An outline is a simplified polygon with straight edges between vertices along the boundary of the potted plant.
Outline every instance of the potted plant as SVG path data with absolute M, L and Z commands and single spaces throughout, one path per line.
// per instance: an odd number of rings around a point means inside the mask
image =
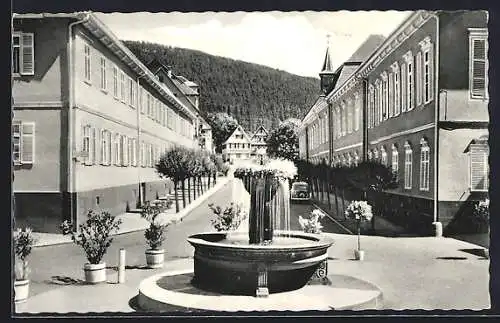
M 325 213 L 318 209 L 314 209 L 310 214 L 308 218 L 304 218 L 301 216 L 299 216 L 299 223 L 302 229 L 305 233 L 309 233 L 320 234 L 323 227 L 320 222 L 320 221 L 323 217 L 324 219 Z
M 237 229 L 245 217 L 245 215 L 240 205 L 236 205 L 232 203 L 223 210 L 220 206 L 215 206 L 212 204 L 208 205 L 216 217 L 210 221 L 217 232 L 224 231 L 231 231 Z
M 109 213 L 105 211 L 97 212 L 93 210 L 89 210 L 86 221 L 80 225 L 76 233 L 72 229 L 72 224 L 65 220 L 61 225 L 61 229 L 64 235 L 70 235 L 73 242 L 77 245 L 81 246 L 85 253 L 88 263 L 84 264 L 85 282 L 95 284 L 106 281 L 106 263 L 102 260 L 113 240 L 110 234 L 118 232 L 120 226 L 122 221 Z
M 14 285 L 15 297 L 15 302 L 17 303 L 25 301 L 29 295 L 29 280 L 28 278 L 29 270 L 27 258 L 28 258 L 36 241 L 34 237 L 31 229 L 28 227 L 23 229 L 18 228 L 14 233 L 14 243 L 16 260 L 15 265 L 15 281 Z
M 169 199 L 155 204 L 151 203 L 146 203 L 141 214 L 143 218 L 147 220 L 150 224 L 149 228 L 144 233 L 149 248 L 145 252 L 147 267 L 154 269 L 163 267 L 164 259 L 164 249 L 161 248 L 162 244 L 165 239 L 164 231 L 168 225 L 160 223 L 158 216 L 165 210 L 171 207 L 172 202 Z
M 357 225 L 357 229 L 358 241 L 357 250 L 354 252 L 356 260 L 364 260 L 364 252 L 361 248 L 360 244 L 360 240 L 361 222 L 369 222 L 372 218 L 373 214 L 371 205 L 370 205 L 365 201 L 352 201 L 348 206 L 345 212 L 346 218 L 351 219 L 356 221 Z

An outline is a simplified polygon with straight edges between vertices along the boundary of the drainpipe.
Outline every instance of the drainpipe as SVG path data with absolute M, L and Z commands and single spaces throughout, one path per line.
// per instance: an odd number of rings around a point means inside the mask
M 434 234 L 437 238 L 442 236 L 442 225 L 439 221 L 438 212 L 439 214 L 438 191 L 439 187 L 438 183 L 439 161 L 439 126 L 440 114 L 439 99 L 440 95 L 439 90 L 439 60 L 440 56 L 439 52 L 440 46 L 440 40 L 439 33 L 440 35 L 439 18 L 437 14 L 439 11 L 431 12 L 431 17 L 435 19 L 436 23 L 436 37 L 435 56 L 434 54 L 435 62 L 434 93 L 435 109 L 434 132 L 434 155 L 433 153 L 434 171 L 433 177 L 434 183 L 434 188 L 433 218 Z
M 139 97 L 140 87 L 139 80 L 147 75 L 145 74 L 136 77 L 136 85 L 137 89 L 136 93 L 137 101 L 136 108 L 137 128 L 137 132 L 136 155 L 136 160 L 138 187 L 138 194 L 139 202 L 142 207 L 142 198 L 141 175 L 141 171 L 142 165 L 140 164 L 141 158 L 141 148 L 140 150 L 141 144 L 141 130 L 142 132 L 141 125 L 141 111 L 143 102 L 140 102 L 141 107 L 139 106 L 139 102 L 142 98 Z
M 362 79 L 363 88 L 362 105 L 363 109 L 362 111 L 363 115 L 362 122 L 362 131 L 363 135 L 362 142 L 362 161 L 366 161 L 367 159 L 368 141 L 368 106 L 368 81 L 367 77 Z
M 76 190 L 76 173 L 75 166 L 76 162 L 73 158 L 73 153 L 75 137 L 74 130 L 75 132 L 74 115 L 73 111 L 74 105 L 74 91 L 75 87 L 74 82 L 74 67 L 73 58 L 74 54 L 73 43 L 73 27 L 79 24 L 82 24 L 90 19 L 90 11 L 86 15 L 83 19 L 70 23 L 68 27 L 68 51 L 67 55 L 68 59 L 68 83 L 69 87 L 68 96 L 68 142 L 67 146 L 68 152 L 68 181 L 67 188 L 70 195 L 70 214 L 74 230 L 78 227 L 76 212 L 73 214 L 74 205 L 76 197 L 73 196 Z

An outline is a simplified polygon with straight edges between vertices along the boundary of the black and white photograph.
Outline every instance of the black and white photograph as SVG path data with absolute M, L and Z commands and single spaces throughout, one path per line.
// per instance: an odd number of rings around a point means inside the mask
M 184 315 L 274 313 L 327 315 L 347 311 L 352 316 L 394 310 L 490 310 L 490 113 L 488 24 L 491 14 L 486 10 L 334 10 L 276 11 L 134 12 L 69 11 L 11 12 L 11 37 L 12 267 L 12 317 L 47 315 L 54 317 L 119 313 L 120 317 Z

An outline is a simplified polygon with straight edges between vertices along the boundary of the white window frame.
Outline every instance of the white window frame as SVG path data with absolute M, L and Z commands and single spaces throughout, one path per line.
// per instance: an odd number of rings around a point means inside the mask
M 374 124 L 374 109 L 375 99 L 374 92 L 374 88 L 373 84 L 369 84 L 368 89 L 368 128 L 373 128 Z
M 105 166 L 109 166 L 111 163 L 110 156 L 111 158 L 111 132 L 105 129 L 101 130 L 101 164 Z
M 395 103 L 394 98 L 394 73 L 392 70 L 388 75 L 388 97 L 389 95 L 388 104 L 388 117 L 390 118 L 394 117 L 394 112 L 395 108 L 394 107 Z
M 100 59 L 100 89 L 105 92 L 107 92 L 107 84 L 106 65 L 106 58 L 103 56 L 101 56 Z
M 122 70 L 120 73 L 120 98 L 121 102 L 126 103 L 127 94 L 126 85 L 126 75 Z
M 12 53 L 11 57 L 12 63 L 12 74 L 16 76 L 21 75 L 34 75 L 35 65 L 35 54 L 34 33 L 18 32 L 13 32 L 12 37 Z M 14 70 L 14 48 L 18 48 L 18 55 L 17 59 L 19 66 L 19 70 L 17 71 Z M 14 38 L 18 38 L 19 42 L 17 45 L 14 45 Z M 29 61 L 25 66 L 25 62 L 29 59 Z
M 384 71 L 380 76 L 381 80 L 382 80 L 381 85 L 382 90 L 381 91 L 381 111 L 380 122 L 384 121 L 388 119 L 388 100 L 389 96 L 388 91 L 388 79 L 387 72 Z
M 429 36 L 426 36 L 419 44 L 422 54 L 422 100 L 424 104 L 426 104 L 432 101 L 434 97 L 434 68 L 435 70 L 434 61 L 434 52 L 433 48 L 434 46 Z
M 143 114 L 145 113 L 145 100 L 144 93 L 145 91 L 143 87 L 138 84 L 138 108 L 140 109 L 140 113 Z
M 482 144 L 471 144 L 469 147 L 469 154 L 468 158 L 469 170 L 469 190 L 472 192 L 489 192 L 489 149 L 488 145 Z M 484 152 L 483 156 L 484 160 L 484 167 L 483 171 L 484 171 L 485 184 L 483 188 L 477 188 L 473 187 L 473 181 L 472 183 L 473 178 L 472 155 L 474 150 L 476 149 Z
M 119 97 L 119 83 L 118 68 L 114 63 L 112 68 L 113 80 L 113 97 L 116 99 L 120 98 Z
M 487 28 L 468 28 L 469 34 L 469 91 L 470 99 L 475 99 L 482 100 L 489 99 L 488 86 L 489 81 L 488 72 L 489 68 L 488 51 L 489 44 L 488 43 L 488 32 Z M 485 86 L 484 95 L 475 95 L 473 89 L 473 80 L 474 82 L 473 72 L 474 60 L 484 61 L 485 65 Z M 475 40 L 484 41 L 485 43 L 485 55 L 484 60 L 478 59 L 474 59 L 474 47 L 473 45 Z
M 358 92 L 356 92 L 354 96 L 354 131 L 359 131 L 360 127 L 361 111 L 360 104 L 361 106 L 360 97 L 360 96 Z M 328 132 L 328 128 L 327 126 L 327 130 Z
M 414 57 L 412 52 L 408 51 L 404 56 L 404 60 L 406 61 L 406 111 L 410 111 L 414 109 L 415 105 L 414 99 L 415 93 L 414 74 Z
M 392 145 L 392 149 L 391 164 L 392 170 L 397 180 L 399 176 L 399 153 L 396 145 L 394 144 Z
M 86 124 L 88 125 L 83 126 L 82 129 L 82 143 L 81 152 L 86 154 L 83 161 L 85 165 L 90 165 L 91 163 L 90 155 L 91 149 L 91 133 L 92 129 L 91 125 Z
M 89 84 L 92 84 L 91 77 L 92 72 L 91 67 L 91 48 L 89 44 L 85 43 L 84 46 L 84 81 Z
M 136 97 L 136 92 L 135 94 L 136 86 L 134 80 L 134 79 L 129 77 L 128 82 L 128 104 L 133 108 L 135 108 L 136 104 L 135 105 Z
M 400 67 L 400 89 L 401 89 L 400 93 L 401 99 L 401 112 L 403 113 L 407 111 L 407 68 L 405 63 L 402 63 Z
M 423 71 L 423 59 L 422 52 L 418 51 L 415 57 L 415 63 L 414 76 L 416 91 L 415 90 L 416 107 L 420 106 L 423 102 Z
M 405 152 L 405 169 L 404 176 L 405 174 L 404 183 L 404 189 L 409 190 L 413 189 L 412 188 L 413 165 L 413 151 L 409 142 L 406 142 L 404 146 Z
M 423 137 L 420 143 L 421 147 L 420 162 L 420 172 L 419 176 L 420 180 L 420 190 L 423 191 L 429 191 L 430 173 L 430 148 L 427 141 Z
M 33 165 L 35 162 L 35 139 L 36 135 L 35 122 L 22 121 L 14 120 L 12 123 L 12 128 L 19 127 L 17 132 L 12 129 L 12 133 L 13 139 L 17 137 L 19 142 L 17 145 L 13 143 L 12 150 L 13 148 L 12 155 L 13 161 L 15 165 Z M 26 140 L 31 140 L 31 145 L 32 149 L 31 154 L 31 160 L 24 159 L 24 145 Z M 19 157 L 15 159 L 14 152 L 14 146 L 17 146 L 19 151 Z M 31 134 L 25 132 L 24 127 L 29 126 L 32 130 Z
M 401 84 L 400 69 L 397 61 L 391 66 L 392 67 L 393 73 L 393 88 L 394 94 L 393 92 L 394 100 L 394 111 L 393 115 L 398 116 L 401 112 Z

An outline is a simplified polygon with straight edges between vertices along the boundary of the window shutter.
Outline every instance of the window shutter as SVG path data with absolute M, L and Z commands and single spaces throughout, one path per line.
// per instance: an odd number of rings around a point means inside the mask
M 486 39 L 473 39 L 473 51 L 472 74 L 472 96 L 478 96 L 483 97 L 486 93 Z
M 93 163 L 94 165 L 98 165 L 100 162 L 100 135 L 100 131 L 97 130 L 99 129 L 93 128 L 93 133 L 94 139 L 93 137 L 94 145 L 94 158 Z
M 26 164 L 32 164 L 34 161 L 34 148 L 35 140 L 34 142 L 35 134 L 35 126 L 34 122 L 23 122 L 22 125 L 21 151 L 21 163 Z
M 23 33 L 21 37 L 21 74 L 28 75 L 34 75 L 34 33 Z
M 484 191 L 488 189 L 488 151 L 486 146 L 480 145 L 471 145 L 470 159 L 471 185 L 471 191 Z

